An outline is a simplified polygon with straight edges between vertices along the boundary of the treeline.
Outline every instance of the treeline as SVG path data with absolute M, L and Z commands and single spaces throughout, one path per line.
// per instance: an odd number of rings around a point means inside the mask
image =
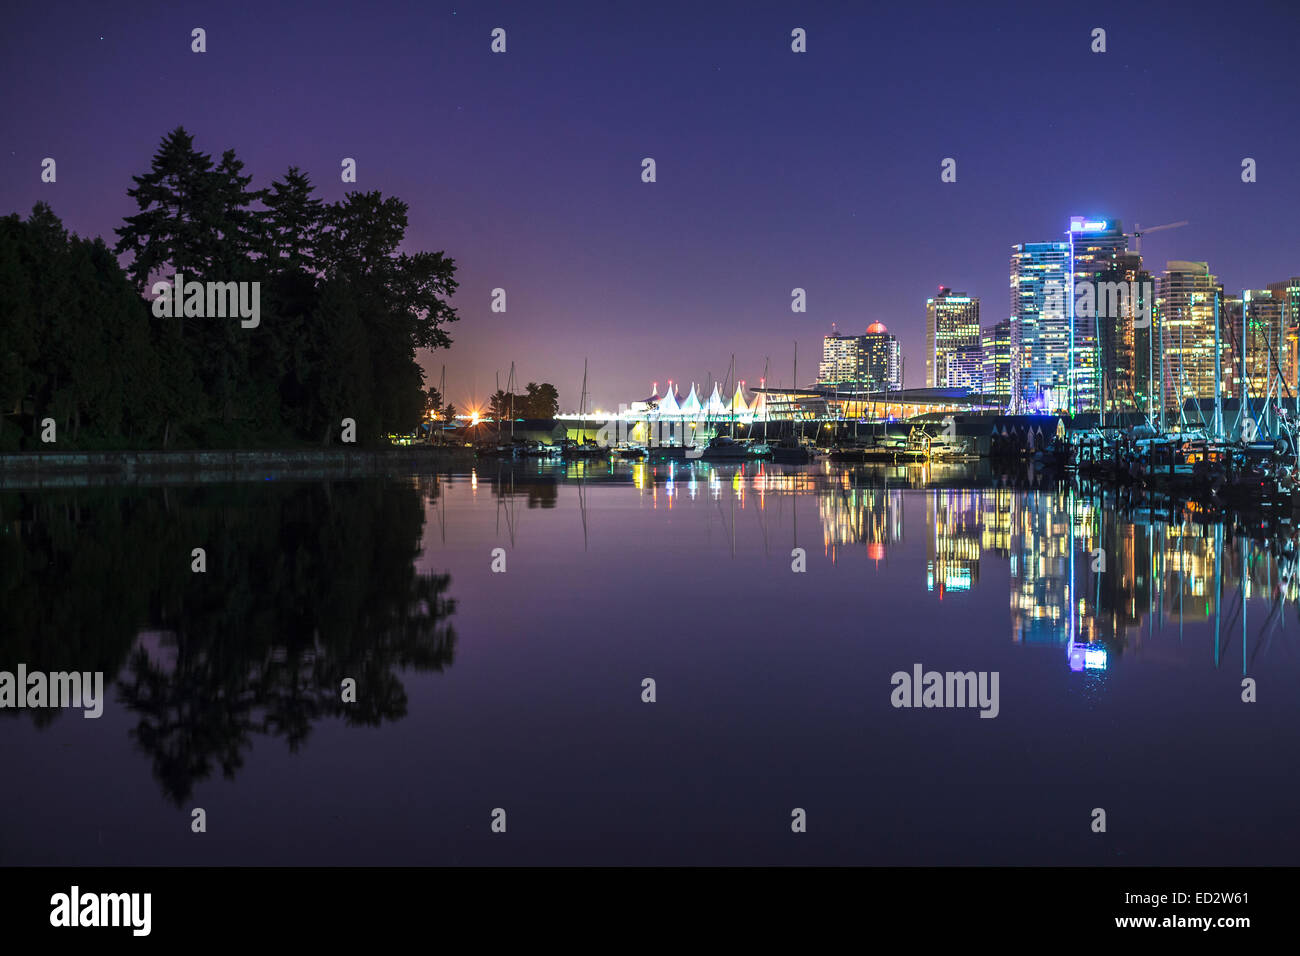
M 355 419 L 357 442 L 376 442 L 417 430 L 429 400 L 416 350 L 450 345 L 444 325 L 458 318 L 446 300 L 456 289 L 454 261 L 439 252 L 398 253 L 407 225 L 407 204 L 376 192 L 353 192 L 333 204 L 318 199 L 307 176 L 294 166 L 266 189 L 255 190 L 232 149 L 217 160 L 195 149 L 191 135 L 180 127 L 165 136 L 147 171 L 127 191 L 140 211 L 124 219 L 114 246 L 70 235 L 48 205 L 39 202 L 25 221 L 14 213 L 0 222 L 0 448 L 209 447 L 306 441 L 324 444 L 340 439 L 342 418 Z M 155 315 L 153 286 L 179 273 L 187 283 L 258 283 L 259 320 L 254 328 L 230 316 Z M 39 442 L 43 419 L 55 421 L 57 444 Z
M 512 418 L 554 419 L 559 412 L 558 392 L 554 385 L 547 383 L 538 384 L 529 382 L 524 393 L 512 393 L 499 389 L 489 398 L 488 413 L 493 419 L 500 420 Z

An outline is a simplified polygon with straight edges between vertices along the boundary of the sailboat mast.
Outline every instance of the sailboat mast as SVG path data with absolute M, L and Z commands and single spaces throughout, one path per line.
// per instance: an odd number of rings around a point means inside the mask
M 587 392 L 588 362 L 587 358 L 584 358 L 584 370 L 581 394 L 580 395 L 580 428 L 582 436 L 582 444 L 586 444 L 587 435 L 585 413 L 585 401 Z
M 1219 297 L 1216 293 L 1214 308 L 1214 324 L 1215 342 L 1214 365 L 1214 416 L 1213 441 L 1223 442 L 1223 423 L 1221 361 L 1220 309 Z
M 793 376 L 792 389 L 797 390 L 797 340 L 794 343 L 794 355 Z M 803 434 L 802 421 L 802 413 L 799 416 L 799 436 L 801 439 Z M 793 409 L 795 403 L 791 403 Z M 794 399 L 797 401 L 797 394 Z
M 1242 296 L 1242 311 L 1241 334 L 1238 351 L 1240 368 L 1241 392 L 1241 407 L 1238 418 L 1239 424 L 1239 432 L 1244 444 L 1245 436 L 1245 421 L 1248 414 L 1248 392 L 1246 374 L 1245 352 L 1247 339 L 1247 323 L 1248 301 L 1244 290 Z
M 730 434 L 733 441 L 735 436 L 735 404 L 733 395 L 733 400 L 731 404 L 731 413 Z M 732 377 L 734 374 L 734 352 L 731 356 L 731 362 L 726 383 L 724 385 L 724 389 L 730 388 Z
M 1166 360 L 1164 334 L 1164 324 L 1162 315 L 1159 331 L 1159 346 L 1158 351 L 1161 357 L 1161 364 L 1159 372 L 1159 418 L 1158 433 L 1163 435 L 1165 428 L 1166 395 L 1165 388 L 1165 372 Z

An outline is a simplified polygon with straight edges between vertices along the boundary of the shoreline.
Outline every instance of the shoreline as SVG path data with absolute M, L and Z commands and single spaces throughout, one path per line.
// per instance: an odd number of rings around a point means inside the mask
M 53 488 L 90 485 L 161 484 L 173 481 L 185 482 L 266 480 L 280 477 L 308 479 L 375 476 L 395 467 L 422 467 L 433 470 L 475 459 L 470 448 L 440 448 L 429 446 L 401 446 L 392 448 L 354 449 L 337 447 L 317 449 L 73 452 L 0 454 L 0 489 Z

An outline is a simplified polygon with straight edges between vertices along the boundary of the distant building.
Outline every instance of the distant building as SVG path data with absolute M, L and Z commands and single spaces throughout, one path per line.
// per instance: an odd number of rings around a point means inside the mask
M 1225 384 L 1225 393 L 1236 396 L 1241 394 L 1243 373 L 1247 390 L 1252 399 L 1262 399 L 1271 390 L 1276 393 L 1279 389 L 1276 383 L 1280 369 L 1283 380 L 1289 383 L 1293 374 L 1287 339 L 1287 304 L 1285 296 L 1276 296 L 1267 290 L 1245 290 L 1239 295 L 1224 298 L 1221 320 L 1220 340 L 1224 343 L 1223 354 L 1231 353 L 1231 389 Z M 1221 375 L 1227 383 L 1230 369 L 1222 362 Z
M 962 388 L 977 392 L 984 392 L 984 352 L 981 346 L 958 348 L 948 355 L 946 362 L 946 378 L 945 387 Z
M 938 296 L 926 300 L 926 387 L 943 387 L 947 380 L 947 359 L 957 349 L 980 346 L 980 299 L 961 293 L 954 295 L 949 288 L 940 286 Z
M 823 338 L 823 355 L 817 380 L 819 384 L 829 384 L 856 381 L 860 374 L 861 356 L 859 337 L 833 333 Z
M 1068 383 L 1070 335 L 1067 305 L 1067 286 L 1070 270 L 1070 244 L 1064 241 L 1020 243 L 1014 246 L 1010 262 L 1011 384 L 1012 407 L 1018 411 L 1030 408 L 1058 409 L 1068 402 Z
M 865 334 L 861 338 L 862 343 L 864 383 L 867 387 L 888 391 L 900 391 L 903 385 L 902 374 L 901 347 L 895 335 L 890 334 L 882 323 L 876 322 L 868 326 Z
M 1300 384 L 1300 343 L 1297 338 L 1300 333 L 1300 275 L 1283 281 L 1268 284 L 1267 289 L 1273 297 L 1283 303 L 1285 328 L 1286 328 L 1285 340 L 1287 356 L 1286 381 L 1294 396 Z
M 1165 407 L 1178 408 L 1187 398 L 1214 398 L 1215 316 L 1224 304 L 1222 287 L 1205 262 L 1169 261 L 1158 285 L 1156 303 L 1156 335 L 1163 344 L 1164 363 L 1159 362 L 1161 347 L 1157 342 L 1156 393 L 1160 395 L 1160 370 L 1164 371 L 1163 394 Z M 1224 394 L 1231 394 L 1230 370 L 1221 366 Z M 1220 342 L 1230 343 L 1227 330 L 1220 326 Z
M 1095 373 L 1091 384 L 1077 380 L 1079 407 L 1086 409 L 1098 408 L 1098 400 L 1107 411 L 1122 409 L 1146 410 L 1151 396 L 1151 376 L 1157 367 L 1152 337 L 1155 284 L 1151 274 L 1143 269 L 1141 255 L 1135 252 L 1115 251 L 1108 260 L 1100 258 L 1090 273 L 1076 275 L 1076 292 L 1081 282 L 1091 282 L 1093 302 L 1099 318 L 1087 320 L 1088 333 L 1086 344 L 1093 350 L 1094 358 L 1084 365 Z M 1076 347 L 1079 342 L 1079 322 L 1076 317 Z
M 1100 283 L 1119 281 L 1121 272 L 1140 270 L 1140 259 L 1129 259 L 1127 239 L 1118 220 L 1093 220 L 1077 216 L 1071 218 L 1069 235 L 1073 251 L 1073 282 L 1070 293 L 1074 300 L 1074 374 L 1073 403 L 1077 410 L 1097 410 L 1104 396 L 1108 408 L 1113 408 L 1119 394 L 1127 405 L 1132 402 L 1132 314 L 1123 314 L 1128 307 L 1127 299 L 1119 315 L 1109 315 L 1109 299 L 1101 293 Z M 1091 284 L 1093 308 L 1078 309 L 1082 284 Z
M 995 395 L 1005 403 L 1009 403 L 1011 394 L 1011 320 L 1004 320 L 983 329 L 981 339 L 983 367 L 983 392 L 988 395 Z
M 824 337 L 822 360 L 819 367 L 818 385 L 843 386 L 850 389 L 868 391 L 899 391 L 902 386 L 902 372 L 901 351 L 896 337 L 889 333 L 882 323 L 877 322 L 870 325 L 865 334 L 856 336 L 837 333 Z
M 1104 397 L 1123 391 L 1126 403 L 1131 403 L 1133 359 L 1132 316 L 1103 314 L 1096 306 L 1097 283 L 1117 280 L 1118 273 L 1140 269 L 1140 259 L 1128 260 L 1127 240 L 1119 221 L 1071 217 L 1067 241 L 1021 243 L 1013 246 L 1010 274 L 1011 310 L 1011 396 L 1013 408 L 1096 410 Z M 1094 308 L 1078 308 L 1081 285 L 1092 285 Z

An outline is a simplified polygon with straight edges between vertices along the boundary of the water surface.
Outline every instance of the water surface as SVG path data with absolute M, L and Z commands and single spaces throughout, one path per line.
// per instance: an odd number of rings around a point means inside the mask
M 697 464 L 480 466 L 467 475 L 0 493 L 0 669 L 103 670 L 112 686 L 100 720 L 72 711 L 0 710 L 0 864 L 1300 864 L 1300 836 L 1290 822 L 1300 722 L 1294 541 L 1284 530 L 1137 511 L 1057 486 L 1011 487 L 1002 478 L 956 471 Z M 999 673 L 998 717 L 981 719 L 978 708 L 893 708 L 891 674 L 925 670 Z M 1242 703 L 1242 676 L 1257 680 L 1258 703 Z M 207 833 L 190 832 L 193 808 L 207 811 Z M 206 548 L 207 572 L 191 571 L 192 548 Z M 1107 811 L 1107 832 L 1091 832 L 1094 807 Z M 806 811 L 807 833 L 791 832 L 793 809 Z M 357 702 L 341 701 L 343 679 L 357 681 Z M 491 832 L 493 809 L 506 810 L 506 833 Z M 655 680 L 656 702 L 642 702 L 643 679 Z M 792 550 L 803 549 L 806 572 L 792 572 Z

